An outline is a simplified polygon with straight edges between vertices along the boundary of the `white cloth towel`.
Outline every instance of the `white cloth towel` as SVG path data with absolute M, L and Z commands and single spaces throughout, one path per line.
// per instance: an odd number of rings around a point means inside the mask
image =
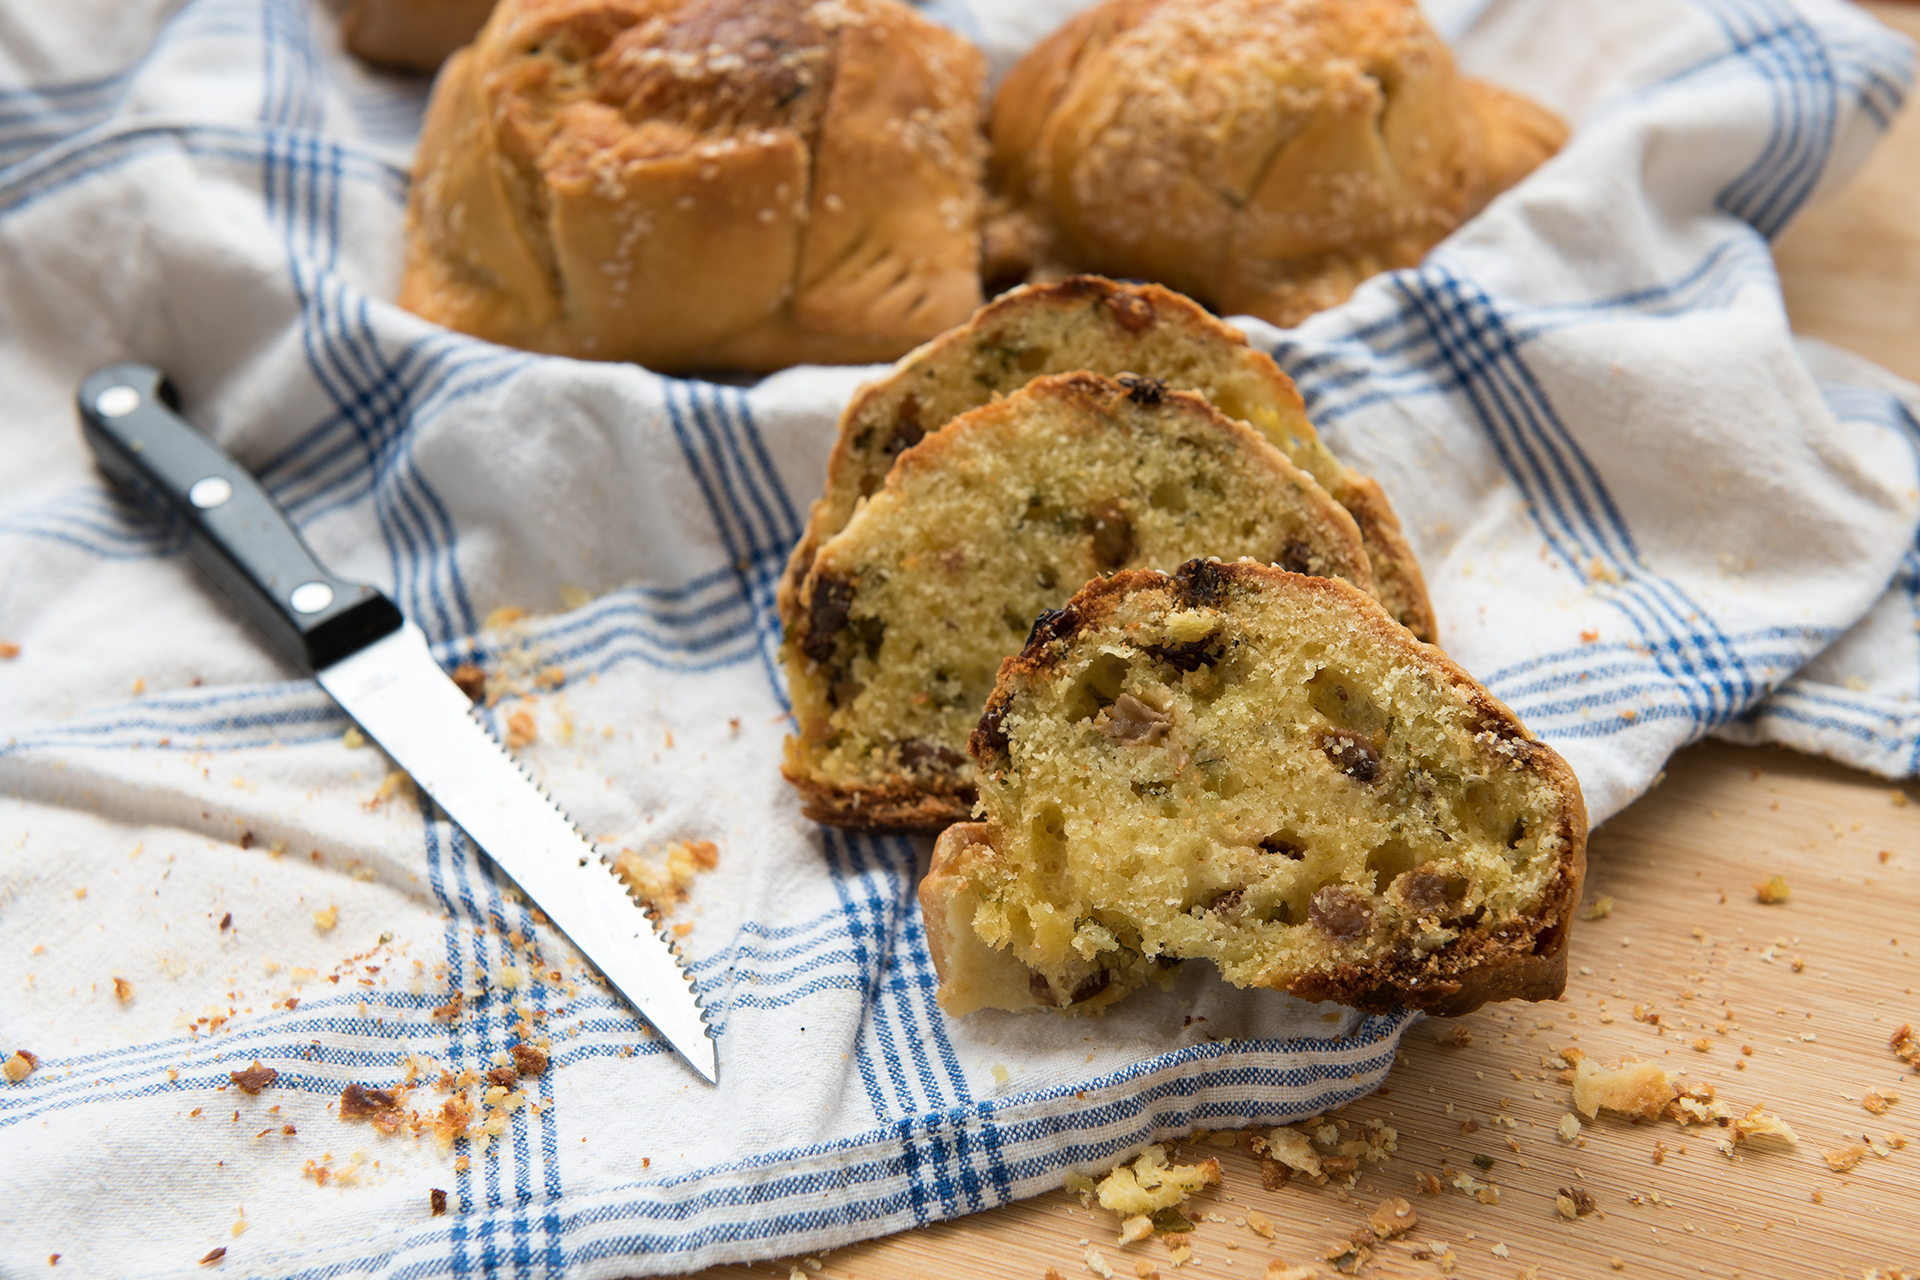
M 39 1067 L 0 1090 L 0 1274 L 187 1276 L 217 1247 L 223 1271 L 282 1276 L 638 1275 L 819 1249 L 1028 1196 L 1170 1133 L 1305 1117 L 1378 1085 L 1411 1016 L 1370 1017 L 1227 988 L 1196 971 L 1097 1020 L 940 1014 L 913 891 L 925 843 L 849 836 L 806 823 L 777 772 L 784 706 L 771 587 L 821 475 L 837 411 L 870 369 L 795 369 L 744 389 L 520 354 L 442 331 L 394 308 L 409 152 L 426 88 L 364 71 L 339 53 L 330 15 L 300 0 L 65 0 L 0 13 L 0 636 L 19 653 L 0 661 L 0 1054 L 30 1049 Z M 1561 109 L 1578 127 L 1566 151 L 1410 271 L 1382 278 L 1293 332 L 1246 326 L 1298 380 L 1329 443 L 1386 487 L 1427 570 L 1447 648 L 1572 760 L 1598 820 L 1643 792 L 1673 748 L 1714 730 L 1798 744 L 1898 776 L 1915 767 L 1916 713 L 1914 387 L 1788 333 L 1766 238 L 1858 165 L 1906 90 L 1910 51 L 1859 11 L 1825 0 L 1501 0 L 1447 8 L 1465 65 Z M 174 532 L 138 516 L 102 481 L 76 431 L 72 391 L 89 369 L 127 357 L 168 369 L 192 418 L 261 475 L 329 565 L 387 590 L 451 664 L 472 653 L 523 682 L 492 714 L 532 717 L 525 758 L 586 830 L 657 860 L 674 840 L 713 841 L 719 856 L 674 915 L 720 1036 L 721 1085 L 700 1085 L 494 880 L 455 828 L 385 784 L 387 767 L 313 684 L 292 678 L 194 572 Z M 439 1071 L 482 1070 L 525 1038 L 547 1038 L 553 1065 L 499 1103 L 497 1139 L 388 1133 L 338 1114 L 344 1086 L 407 1086 L 405 1107 L 431 1117 L 449 1101 Z M 935 10 L 1007 61 L 1064 15 L 1069 4 L 954 0 Z M 255 1096 L 230 1080 L 256 1060 L 280 1075 Z M 532 616 L 501 631 L 484 622 L 506 605 Z

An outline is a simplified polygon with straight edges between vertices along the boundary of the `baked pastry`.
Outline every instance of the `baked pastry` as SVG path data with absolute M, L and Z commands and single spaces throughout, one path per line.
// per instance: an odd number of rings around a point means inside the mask
M 431 320 L 504 344 L 574 357 L 636 361 L 658 370 L 771 370 L 794 363 L 887 361 L 962 319 L 981 301 L 977 273 L 983 55 L 898 0 L 503 0 L 473 45 L 451 57 L 436 83 L 416 159 L 400 304 Z
M 1402 1003 L 1450 1016 L 1502 998 L 1550 999 L 1564 988 L 1568 931 L 1583 876 L 1587 821 L 1580 788 L 1566 763 L 1441 651 L 1415 641 L 1360 590 L 1248 562 L 1190 561 L 1173 576 L 1138 570 L 1091 583 L 1062 610 L 1042 620 L 1022 654 L 1007 660 L 971 743 L 985 819 L 944 831 L 919 892 L 945 1009 L 956 1015 L 980 1008 L 1098 1010 L 1184 959 L 1210 959 L 1229 982 L 1376 1009 Z
M 1111 376 L 1126 372 L 1198 391 L 1225 414 L 1253 425 L 1353 515 L 1370 558 L 1374 592 L 1386 607 L 1421 639 L 1436 640 L 1438 632 L 1423 577 L 1387 498 L 1377 482 L 1344 465 L 1327 449 L 1308 420 L 1294 384 L 1269 357 L 1187 298 L 1156 285 L 1120 284 L 1098 277 L 1079 277 L 1016 290 L 984 306 L 968 323 L 906 356 L 887 377 L 863 387 L 842 415 L 823 494 L 812 506 L 805 531 L 791 555 L 777 594 L 782 617 L 791 625 L 796 594 L 819 546 L 845 526 L 860 500 L 878 490 L 897 455 L 949 420 L 1041 375 L 1083 369 Z
M 1308 476 L 1247 426 L 1225 417 L 1194 392 L 1170 392 L 1156 381 L 1081 372 L 1038 379 L 1006 398 L 964 414 L 901 455 L 882 488 L 816 556 L 782 647 L 797 730 L 788 740 L 783 772 L 801 793 L 806 813 L 817 820 L 855 827 L 934 830 L 972 814 L 976 779 L 965 750 L 1004 657 L 1019 649 L 1037 615 L 1064 603 L 1090 578 L 1136 566 L 1175 566 L 1195 554 L 1249 555 L 1367 586 L 1368 562 L 1352 519 Z
M 1027 230 L 999 228 L 994 241 L 1072 269 L 1158 280 L 1191 295 L 1221 314 L 1250 314 L 1284 326 L 1343 300 L 1371 273 L 1415 264 L 1432 245 L 1558 149 L 1568 130 L 1552 113 L 1514 94 L 1458 76 L 1448 49 L 1408 0 L 1108 0 L 1075 16 L 1014 68 L 996 94 L 991 117 L 995 182 Z
M 403 70 L 429 73 L 437 69 L 451 52 L 470 42 L 483 25 L 493 7 L 495 0 L 353 0 L 342 18 L 342 33 L 347 49 L 366 60 Z

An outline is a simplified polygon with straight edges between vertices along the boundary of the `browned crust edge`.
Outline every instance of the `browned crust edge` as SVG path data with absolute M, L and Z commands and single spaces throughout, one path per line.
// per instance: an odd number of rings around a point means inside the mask
M 977 793 L 970 787 L 959 793 L 929 792 L 905 786 L 885 788 L 841 788 L 827 785 L 782 765 L 782 775 L 800 795 L 802 814 L 815 822 L 863 832 L 935 834 L 970 817 Z
M 969 739 L 969 750 L 984 773 L 993 771 L 1007 742 L 999 727 L 1015 695 L 1015 685 L 1030 680 L 1064 657 L 1067 643 L 1078 630 L 1099 626 L 1135 591 L 1171 589 L 1184 608 L 1216 604 L 1233 583 L 1286 583 L 1289 587 L 1330 594 L 1358 608 L 1361 624 L 1375 637 L 1457 686 L 1465 686 L 1485 729 L 1509 741 L 1528 744 L 1526 764 L 1549 779 L 1564 800 L 1555 825 L 1564 845 L 1556 877 L 1543 893 L 1537 928 L 1464 935 L 1423 959 L 1366 968 L 1344 965 L 1304 975 L 1284 988 L 1304 1000 L 1333 1001 L 1374 1012 L 1404 1004 L 1440 1016 L 1461 1016 L 1491 1002 L 1510 999 L 1551 1000 L 1564 990 L 1567 972 L 1567 945 L 1585 874 L 1588 823 L 1584 798 L 1572 769 L 1556 751 L 1533 735 L 1511 711 L 1441 650 L 1415 639 L 1366 594 L 1341 581 L 1309 577 L 1252 562 L 1194 561 L 1170 576 L 1151 570 L 1128 570 L 1090 584 L 1061 609 L 1042 617 L 1023 652 L 1005 659 L 979 725 Z
M 1350 471 L 1348 485 L 1334 496 L 1354 518 L 1371 561 L 1374 577 L 1374 595 L 1387 610 L 1421 642 L 1438 643 L 1439 628 L 1423 574 L 1398 517 L 1376 479 Z

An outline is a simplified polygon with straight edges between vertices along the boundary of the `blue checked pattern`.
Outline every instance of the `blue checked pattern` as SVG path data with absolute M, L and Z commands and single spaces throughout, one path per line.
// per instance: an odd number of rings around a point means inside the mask
M 501 1154 L 451 1174 L 454 1214 L 275 1263 L 276 1274 L 301 1277 L 628 1274 L 795 1252 L 970 1213 L 1057 1185 L 1062 1169 L 1110 1162 L 1157 1134 L 1297 1119 L 1363 1095 L 1383 1080 L 1410 1015 L 1361 1018 L 1344 1037 L 1192 1043 L 1037 1088 L 985 1097 L 961 1032 L 941 1013 L 914 888 L 924 849 L 908 839 L 818 833 L 820 900 L 794 920 L 744 920 L 691 967 L 724 1046 L 762 1019 L 854 1002 L 862 1012 L 846 1060 L 804 1066 L 848 1073 L 858 1112 L 825 1140 L 709 1158 L 691 1168 L 600 1183 L 571 1180 L 561 1146 L 567 1073 L 665 1053 L 600 989 L 530 986 L 523 997 L 555 1037 L 555 1065 L 503 1137 Z M 1290 336 L 1273 347 L 1323 429 L 1360 431 L 1381 407 L 1432 404 L 1472 426 L 1525 506 L 1546 555 L 1598 590 L 1609 640 L 1519 657 L 1480 674 L 1545 738 L 1563 744 L 1628 736 L 1669 721 L 1682 741 L 1731 724 L 1814 723 L 1920 765 L 1920 720 L 1788 675 L 1840 633 L 1845 622 L 1733 626 L 1650 558 L 1534 361 L 1541 341 L 1589 326 L 1717 311 L 1774 281 L 1765 243 L 1807 202 L 1848 119 L 1885 127 L 1911 79 L 1903 52 L 1781 0 L 1695 0 L 1722 42 L 1684 72 L 1627 91 L 1600 114 L 1718 83 L 1765 90 L 1769 135 L 1712 200 L 1732 221 L 1690 267 L 1664 282 L 1576 303 L 1527 304 L 1482 282 L 1468 259 L 1445 252 L 1389 280 L 1386 314 Z M 75 204 L 119 170 L 173 162 L 208 183 L 254 192 L 277 247 L 312 408 L 254 467 L 276 497 L 312 535 L 345 521 L 382 552 L 382 583 L 450 665 L 485 648 L 479 624 L 490 600 L 431 444 L 431 429 L 539 380 L 549 362 L 411 323 L 371 295 L 355 273 L 368 208 L 396 226 L 408 176 L 380 147 L 410 137 L 425 101 L 420 84 L 388 84 L 340 68 L 303 0 L 188 0 L 138 63 L 111 77 L 0 90 L 0 232 L 53 201 Z M 202 1093 L 257 1058 L 285 1063 L 278 1088 L 325 1100 L 348 1078 L 393 1079 L 424 1045 L 452 1069 L 488 1065 L 522 1015 L 489 979 L 514 959 L 502 935 L 540 936 L 529 908 L 509 898 L 460 831 L 430 811 L 416 865 L 445 926 L 437 945 L 451 987 L 482 992 L 457 1023 L 433 1020 L 439 993 L 332 988 L 203 1040 L 175 1037 L 63 1057 L 0 1096 L 0 1134 L 113 1103 Z M 814 479 L 772 433 L 765 391 L 622 372 L 653 403 L 676 468 L 670 485 L 696 496 L 713 562 L 641 579 L 535 628 L 541 650 L 579 682 L 644 670 L 687 680 L 736 672 L 770 710 L 785 710 L 773 590 Z M 239 759 L 254 751 L 319 752 L 342 735 L 345 717 L 302 681 L 180 690 L 0 727 L 0 777 L 31 782 L 56 762 L 110 776 L 135 754 Z M 72 567 L 177 559 L 182 543 L 86 479 L 5 495 L 0 553 Z M 252 114 L 190 125 L 142 118 L 129 104 L 177 55 L 241 44 L 251 51 Z M 1835 416 L 1916 435 L 1913 416 L 1889 393 L 1835 385 L 1822 389 Z M 1893 594 L 1917 610 L 1919 546 L 1894 576 Z

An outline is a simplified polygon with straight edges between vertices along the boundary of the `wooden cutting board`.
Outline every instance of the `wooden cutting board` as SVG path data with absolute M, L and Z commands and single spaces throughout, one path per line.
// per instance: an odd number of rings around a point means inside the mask
M 1178 1159 L 1219 1158 L 1224 1182 L 1193 1199 L 1192 1257 L 1176 1269 L 1164 1241 L 1116 1245 L 1117 1219 L 1062 1192 L 807 1259 L 712 1269 L 706 1279 L 804 1275 L 836 1280 L 908 1277 L 1026 1280 L 1090 1275 L 1088 1244 L 1123 1279 L 1154 1269 L 1168 1280 L 1262 1280 L 1275 1260 L 1336 1274 L 1321 1256 L 1345 1243 L 1385 1199 L 1405 1197 L 1420 1219 L 1408 1235 L 1375 1247 L 1363 1276 L 1441 1276 L 1447 1249 L 1459 1277 L 1860 1277 L 1874 1268 L 1920 1270 L 1920 1076 L 1896 1059 L 1888 1038 L 1904 1022 L 1920 1027 L 1920 785 L 1912 802 L 1888 783 L 1792 752 L 1704 744 L 1680 752 L 1655 790 L 1593 834 L 1587 904 L 1611 899 L 1611 914 L 1583 923 L 1572 939 L 1573 979 L 1560 1003 L 1490 1007 L 1456 1023 L 1429 1021 L 1413 1029 L 1385 1089 L 1339 1114 L 1343 1121 L 1383 1120 L 1397 1131 L 1397 1150 L 1361 1171 L 1352 1189 L 1297 1180 L 1267 1191 L 1258 1160 L 1230 1135 L 1180 1143 Z M 1776 247 L 1785 296 L 1794 325 L 1920 380 L 1920 113 L 1908 112 L 1851 187 L 1801 220 Z M 1740 1114 L 1757 1105 L 1786 1119 L 1800 1139 L 1793 1149 L 1718 1151 L 1721 1130 L 1599 1117 L 1568 1143 L 1558 1129 L 1570 1101 L 1555 1054 L 1570 1046 L 1607 1063 L 1635 1056 L 1709 1085 Z M 1920 7 L 1869 5 L 1890 23 L 1920 38 Z M 1590 1195 L 1596 1210 L 1567 1221 L 1555 1206 L 1562 1187 Z M 1866 1140 L 1878 1145 L 1842 1172 L 1822 1155 Z M 1762 904 L 1754 886 L 1779 874 L 1792 890 L 1787 902 Z M 1495 1205 L 1451 1185 L 1456 1171 L 1498 1188 Z M 1862 1106 L 1874 1089 L 1902 1096 L 1881 1115 Z M 1246 1224 L 1261 1214 L 1271 1223 L 1271 1239 Z M 1441 1180 L 1439 1195 L 1421 1191 L 1423 1174 Z M 1904 1128 L 1912 1145 L 1887 1144 Z

